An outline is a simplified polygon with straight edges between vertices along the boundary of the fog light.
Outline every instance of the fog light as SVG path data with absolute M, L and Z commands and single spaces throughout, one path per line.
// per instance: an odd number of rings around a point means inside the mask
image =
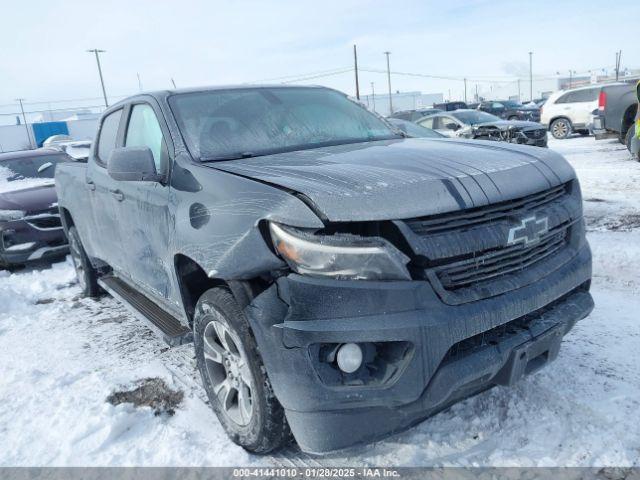
M 352 343 L 347 343 L 340 347 L 337 353 L 337 363 L 340 369 L 341 370 L 346 373 L 352 373 L 359 369 L 362 364 L 363 358 L 363 352 L 359 345 Z

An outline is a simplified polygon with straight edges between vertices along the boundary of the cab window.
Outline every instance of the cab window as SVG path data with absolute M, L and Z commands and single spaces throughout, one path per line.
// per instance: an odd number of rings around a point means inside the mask
M 100 132 L 98 140 L 97 157 L 98 162 L 104 166 L 107 162 L 112 151 L 115 149 L 118 130 L 122 113 L 122 109 L 120 109 L 111 113 L 104 118 L 101 125 Z
M 160 125 L 153 109 L 149 104 L 135 104 L 132 109 L 126 133 L 125 142 L 125 147 L 148 147 L 152 152 L 157 172 L 162 172 L 167 162 L 167 150 Z

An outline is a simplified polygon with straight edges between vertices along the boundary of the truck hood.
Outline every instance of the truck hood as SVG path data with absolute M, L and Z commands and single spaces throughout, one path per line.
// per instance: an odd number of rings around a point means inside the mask
M 550 150 L 488 141 L 448 139 L 415 139 L 381 141 L 337 146 L 284 153 L 252 158 L 205 164 L 210 167 L 287 190 L 302 197 L 323 219 L 335 222 L 404 219 L 476 207 L 520 197 L 547 189 L 575 178 L 575 172 L 562 156 Z
M 0 209 L 13 210 L 22 210 L 28 212 L 35 212 L 51 208 L 57 201 L 57 197 L 54 185 L 52 184 L 22 189 L 0 192 Z

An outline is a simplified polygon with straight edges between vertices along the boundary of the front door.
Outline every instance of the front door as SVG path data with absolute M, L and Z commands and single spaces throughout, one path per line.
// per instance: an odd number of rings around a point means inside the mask
M 173 221 L 168 209 L 169 189 L 168 182 L 128 181 L 118 181 L 118 189 L 121 194 L 118 219 L 120 234 L 126 244 L 124 269 L 121 273 L 126 276 L 149 295 L 165 300 L 168 294 L 172 268 L 169 250 L 169 236 L 173 229 Z M 170 162 L 166 137 L 160 125 L 160 112 L 150 103 L 133 103 L 127 110 L 128 119 L 126 125 L 123 143 L 124 147 L 144 146 L 150 149 L 154 157 L 157 172 L 163 174 L 168 178 Z

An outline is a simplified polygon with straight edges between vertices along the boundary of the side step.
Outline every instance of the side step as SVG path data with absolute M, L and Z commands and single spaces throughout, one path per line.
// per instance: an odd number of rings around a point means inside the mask
M 146 296 L 131 287 L 122 280 L 112 275 L 108 275 L 98 279 L 98 284 L 111 295 L 122 303 L 139 318 L 151 323 L 152 329 L 163 338 L 164 341 L 171 346 L 176 346 L 192 342 L 193 338 L 192 331 L 172 315 L 154 303 Z

